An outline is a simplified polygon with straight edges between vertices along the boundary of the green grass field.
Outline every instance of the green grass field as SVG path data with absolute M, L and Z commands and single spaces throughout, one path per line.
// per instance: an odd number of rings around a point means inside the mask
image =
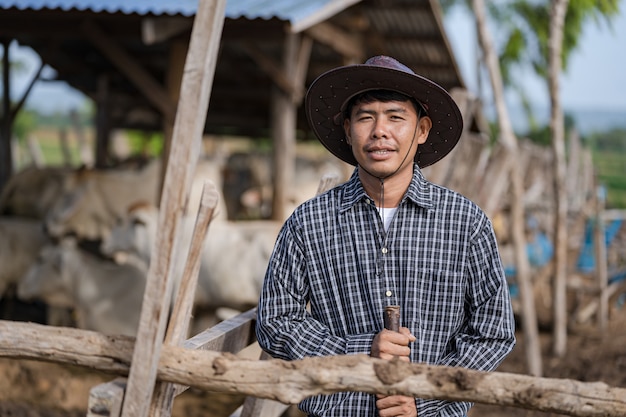
M 597 173 L 599 182 L 607 188 L 607 195 L 606 208 L 618 208 L 622 209 L 626 208 L 626 154 L 617 152 L 607 152 L 595 151 L 593 157 L 594 165 Z

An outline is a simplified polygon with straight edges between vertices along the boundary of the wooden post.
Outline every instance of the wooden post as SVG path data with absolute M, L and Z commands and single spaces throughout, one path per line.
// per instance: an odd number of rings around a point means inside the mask
M 187 260 L 169 324 L 167 329 L 164 344 L 174 346 L 182 346 L 186 338 L 191 317 L 201 260 L 202 248 L 211 219 L 218 200 L 218 192 L 214 183 L 208 180 L 204 185 L 195 226 L 193 232 Z M 156 387 L 155 394 L 152 402 L 150 416 L 155 417 L 170 417 L 176 386 L 170 383 L 159 382 Z
M 272 219 L 280 221 L 284 220 L 286 216 L 285 209 L 288 191 L 295 173 L 295 155 L 297 104 L 301 101 L 302 97 L 276 87 L 272 99 L 273 169 L 273 186 Z M 284 72 L 292 87 L 291 91 L 298 91 L 297 87 L 303 84 L 307 71 L 311 47 L 311 38 L 302 38 L 299 34 L 287 33 L 283 62 Z
M 93 152 L 86 137 L 84 128 L 80 124 L 80 120 L 79 113 L 75 109 L 70 111 L 70 118 L 72 125 L 74 131 L 76 135 L 79 152 L 79 158 L 81 165 L 88 167 L 92 167 L 94 163 Z
M 10 85 L 10 70 L 9 53 L 10 41 L 6 39 L 2 39 L 3 53 L 2 71 L 3 81 L 3 87 L 2 110 L 3 117 L 0 121 L 0 192 L 12 174 L 13 170 L 13 161 L 11 149 L 11 122 Z
M 606 330 L 608 323 L 608 283 L 607 260 L 607 253 L 605 233 L 605 227 L 604 218 L 602 214 L 604 209 L 604 198 L 601 187 L 597 186 L 595 192 L 594 238 L 595 250 L 595 267 L 599 293 L 598 324 L 601 330 Z
M 166 171 L 160 207 L 156 240 L 152 249 L 152 254 L 135 347 L 128 379 L 128 385 L 122 408 L 122 417 L 147 417 L 155 383 L 171 298 L 173 267 L 172 259 L 177 249 L 179 221 L 184 210 L 201 146 L 201 139 L 205 123 L 225 14 L 225 0 L 211 1 L 200 1 L 194 21 L 181 87 L 181 94 L 176 114 L 169 161 Z
M 177 102 L 180 97 L 181 80 L 183 76 L 185 59 L 188 51 L 188 44 L 180 40 L 173 40 L 169 49 L 168 70 L 166 76 L 166 88 L 172 102 Z M 161 197 L 164 182 L 165 170 L 168 164 L 169 157 L 174 126 L 174 119 L 165 117 L 163 121 L 163 148 L 161 156 L 162 166 L 158 190 L 158 196 Z
M 97 82 L 96 115 L 96 134 L 95 167 L 102 168 L 106 166 L 109 155 L 110 130 L 109 115 L 109 80 L 107 75 L 99 75 Z

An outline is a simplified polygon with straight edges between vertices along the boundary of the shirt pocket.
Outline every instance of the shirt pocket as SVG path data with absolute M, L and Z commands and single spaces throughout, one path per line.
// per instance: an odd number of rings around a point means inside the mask
M 428 270 L 420 273 L 415 286 L 415 293 L 412 298 L 406 301 L 411 313 L 409 319 L 411 323 L 411 329 L 416 338 L 412 355 L 412 359 L 419 362 L 435 364 L 448 353 L 454 349 L 454 337 L 465 321 L 465 301 L 467 281 L 463 273 L 448 271 L 434 271 Z

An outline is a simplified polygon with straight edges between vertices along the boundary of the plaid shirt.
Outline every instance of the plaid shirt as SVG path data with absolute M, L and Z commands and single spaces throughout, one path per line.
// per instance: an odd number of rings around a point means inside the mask
M 290 360 L 311 356 L 354 354 L 369 354 L 374 336 L 383 329 L 384 305 L 397 304 L 401 306 L 401 326 L 408 327 L 417 339 L 411 346 L 411 361 L 486 370 L 494 370 L 515 345 L 513 317 L 508 290 L 491 223 L 478 206 L 459 194 L 426 181 L 416 164 L 412 181 L 386 233 L 374 202 L 365 192 L 355 171 L 349 181 L 302 204 L 284 224 L 269 263 L 258 307 L 257 336 L 261 347 L 274 357 Z M 341 392 L 336 394 L 315 396 L 304 400 L 299 406 L 303 411 L 313 416 L 376 416 L 375 396 L 364 393 Z M 472 403 L 416 399 L 419 416 L 465 416 Z

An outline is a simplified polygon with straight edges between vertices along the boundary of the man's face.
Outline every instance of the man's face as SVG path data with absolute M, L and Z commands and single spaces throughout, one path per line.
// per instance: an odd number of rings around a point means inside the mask
M 344 120 L 344 127 L 346 138 L 359 165 L 374 176 L 384 178 L 396 172 L 412 172 L 413 161 L 419 144 L 425 143 L 432 123 L 429 117 L 419 117 L 411 101 L 375 101 L 370 103 L 357 102 L 353 107 L 349 119 Z

